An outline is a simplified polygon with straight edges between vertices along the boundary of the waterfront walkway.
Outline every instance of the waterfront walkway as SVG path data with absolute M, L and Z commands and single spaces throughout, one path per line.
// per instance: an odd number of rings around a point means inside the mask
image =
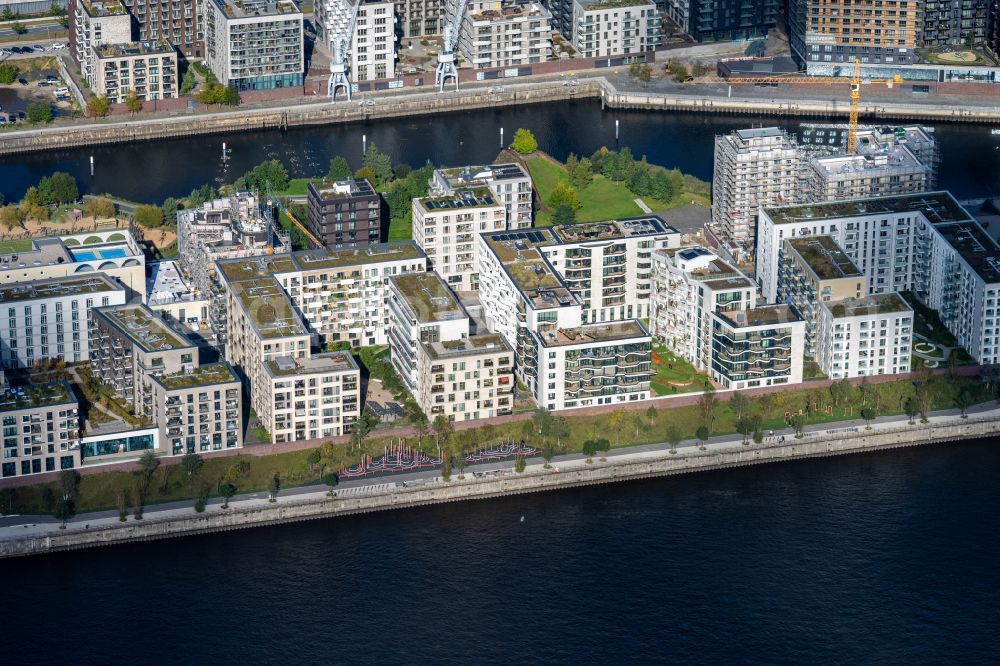
M 683 441 L 675 450 L 678 458 L 736 451 L 751 451 L 798 441 L 834 437 L 839 433 L 856 433 L 866 430 L 863 420 L 857 419 L 838 423 L 807 426 L 802 440 L 795 440 L 792 429 L 776 431 L 761 444 L 742 445 L 742 436 L 729 435 L 710 438 L 703 451 L 696 440 Z M 335 490 L 338 497 L 362 497 L 374 494 L 384 494 L 402 486 L 409 487 L 444 483 L 436 469 L 417 472 L 346 481 Z M 0 540 L 60 534 L 59 522 L 50 516 L 5 516 L 0 519 Z M 669 444 L 661 443 L 615 449 L 606 454 L 607 459 L 616 463 L 637 462 L 662 458 L 670 449 Z M 157 521 L 191 517 L 196 515 L 191 501 L 187 500 L 146 507 L 143 521 Z M 82 514 L 69 521 L 68 528 L 76 530 L 122 527 L 116 511 L 101 511 Z M 316 484 L 283 490 L 277 501 L 293 498 L 298 501 L 321 501 L 327 497 L 327 487 Z M 467 466 L 464 475 L 494 477 L 514 474 L 512 460 Z M 230 511 L 260 508 L 270 505 L 267 492 L 239 494 L 230 500 Z M 909 426 L 905 416 L 878 417 L 872 424 L 872 434 L 918 428 L 920 424 Z M 551 466 L 560 472 L 588 466 L 586 458 L 578 453 L 556 457 Z M 967 410 L 969 419 L 1000 418 L 1000 406 L 992 401 Z M 933 424 L 951 424 L 964 422 L 957 409 L 937 411 L 928 419 Z M 539 457 L 528 461 L 526 473 L 542 471 L 543 462 Z M 205 513 L 222 513 L 222 499 L 211 499 Z M 135 520 L 130 515 L 127 523 L 134 524 Z

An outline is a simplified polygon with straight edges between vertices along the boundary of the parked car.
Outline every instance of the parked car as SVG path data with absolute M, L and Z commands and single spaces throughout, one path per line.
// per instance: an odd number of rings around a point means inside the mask
M 57 97 L 62 96 L 69 96 L 69 91 L 68 87 L 60 87 L 55 89 L 54 93 Z
M 10 55 L 14 52 L 9 48 L 4 47 L 6 48 L 0 48 L 0 55 Z
M 60 50 L 65 48 L 68 46 L 64 43 L 61 43 L 57 42 L 52 44 L 52 49 L 56 50 Z
M 17 115 L 19 120 L 24 120 L 26 119 L 26 115 L 24 111 L 19 111 Z
M 47 75 L 46 80 L 50 83 L 56 83 L 59 81 L 59 77 L 58 77 L 54 75 Z
M 18 117 L 14 114 L 10 114 L 9 113 L 8 118 L 9 123 L 16 123 Z
M 46 50 L 44 46 L 35 44 L 31 48 L 36 52 L 43 52 Z
M 26 79 L 22 78 L 20 78 L 19 80 L 18 78 L 18 83 L 23 86 L 27 86 L 28 85 L 28 81 Z
M 52 83 L 48 81 L 43 80 L 38 82 L 38 86 L 41 87 L 47 87 L 52 85 Z

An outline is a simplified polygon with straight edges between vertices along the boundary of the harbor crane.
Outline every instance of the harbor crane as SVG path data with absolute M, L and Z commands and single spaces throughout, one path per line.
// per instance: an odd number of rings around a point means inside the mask
M 459 77 L 455 62 L 456 58 L 455 51 L 459 38 L 468 0 L 457 0 L 455 13 L 445 27 L 443 33 L 443 41 L 442 50 L 439 56 L 435 74 L 435 84 L 440 92 L 444 92 L 445 85 L 449 79 L 454 80 L 455 90 L 459 90 Z
M 359 7 L 362 0 L 343 0 L 339 3 L 339 10 L 334 15 L 334 27 L 330 28 L 330 46 L 332 54 L 332 60 L 330 66 L 331 73 L 328 85 L 328 95 L 331 100 L 336 101 L 338 92 L 343 89 L 347 102 L 352 100 L 352 85 L 348 75 L 349 68 L 348 63 Z
M 859 108 L 862 84 L 884 84 L 891 89 L 894 84 L 902 83 L 902 77 L 898 74 L 889 79 L 862 79 L 860 75 L 860 61 L 855 59 L 852 78 L 842 77 L 813 77 L 797 76 L 800 72 L 790 75 L 750 76 L 735 76 L 726 78 L 726 82 L 732 85 L 753 84 L 793 84 L 816 85 L 841 85 L 847 80 L 850 85 L 850 106 L 847 148 L 848 154 L 854 154 L 856 150 Z

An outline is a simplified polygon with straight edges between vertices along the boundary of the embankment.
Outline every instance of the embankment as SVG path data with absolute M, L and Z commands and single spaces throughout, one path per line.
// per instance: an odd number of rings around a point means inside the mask
M 763 446 L 734 444 L 723 449 L 703 452 L 686 449 L 674 456 L 665 451 L 645 452 L 610 457 L 607 461 L 589 465 L 581 461 L 568 462 L 550 471 L 534 465 L 525 473 L 403 487 L 386 484 L 368 489 L 355 489 L 341 497 L 330 498 L 320 495 L 307 499 L 282 500 L 275 504 L 260 502 L 254 506 L 158 520 L 152 517 L 97 529 L 54 530 L 46 535 L 4 538 L 0 542 L 0 557 L 11 557 L 62 551 L 105 545 L 208 533 L 463 500 L 491 498 L 549 490 L 817 457 L 860 453 L 926 444 L 987 437 L 1000 433 L 1000 417 L 962 420 L 958 418 L 922 426 L 890 425 L 869 432 L 861 428 L 843 428 L 812 434 L 803 439 Z

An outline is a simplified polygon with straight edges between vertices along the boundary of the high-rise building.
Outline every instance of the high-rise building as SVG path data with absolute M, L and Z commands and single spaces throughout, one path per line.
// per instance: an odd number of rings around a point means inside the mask
M 308 183 L 307 195 L 309 231 L 327 248 L 334 249 L 379 244 L 381 236 L 382 214 L 382 199 L 367 178 L 354 178 L 338 182 L 317 181 Z
M 726 41 L 762 38 L 766 38 L 768 31 L 776 25 L 779 6 L 778 0 L 726 0 L 719 2 L 711 0 L 666 0 L 663 4 L 666 13 L 678 26 L 684 32 L 699 42 Z
M 661 17 L 653 0 L 573 0 L 571 32 L 561 28 L 564 36 L 571 34 L 573 45 L 583 57 L 594 57 L 641 53 L 655 50 L 661 43 Z
M 552 53 L 551 24 L 551 13 L 535 0 L 471 0 L 463 17 L 458 47 L 459 53 L 476 69 L 503 67 L 514 67 L 545 62 Z
M 533 190 L 531 177 L 523 166 L 517 163 L 502 163 L 483 166 L 469 166 L 435 169 L 430 185 L 433 193 L 437 195 L 452 195 L 458 190 L 480 187 L 487 187 L 492 191 L 495 198 L 506 207 L 506 229 L 518 229 L 531 227 L 533 220 Z
M 204 0 L 201 10 L 207 64 L 223 85 L 233 82 L 239 91 L 301 87 L 304 79 L 304 40 L 302 12 L 294 0 Z
M 205 55 L 203 39 L 203 27 L 199 13 L 200 9 L 198 0 L 122 0 L 132 16 L 137 30 L 138 41 L 149 41 L 168 40 L 187 60 L 200 58 Z
M 789 37 L 793 55 L 812 72 L 849 72 L 856 59 L 863 64 L 904 65 L 913 64 L 921 26 L 921 8 L 923 3 L 914 0 L 789 0 Z
M 989 36 L 990 0 L 925 0 L 922 4 L 922 21 L 920 35 L 920 46 L 927 47 L 960 46 L 979 46 L 985 43 Z
M 913 335 L 913 310 L 897 293 L 873 295 L 857 299 L 852 298 L 820 304 L 814 357 L 821 370 L 832 380 L 862 376 L 910 373 Z

